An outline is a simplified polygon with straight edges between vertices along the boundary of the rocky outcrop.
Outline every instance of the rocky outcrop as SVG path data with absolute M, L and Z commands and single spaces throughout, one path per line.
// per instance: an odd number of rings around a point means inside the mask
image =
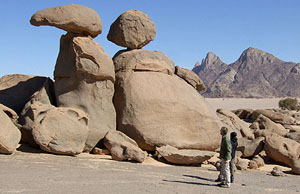
M 212 53 L 208 53 L 205 59 L 203 59 L 201 64 L 197 63 L 193 69 L 193 70 L 203 81 L 207 89 L 203 94 L 206 97 L 271 97 L 300 96 L 300 89 L 296 86 L 300 85 L 300 76 L 299 69 L 300 65 L 292 62 L 285 62 L 268 53 L 258 49 L 250 47 L 243 52 L 237 61 L 228 65 L 222 62 L 219 57 Z
M 136 49 L 141 48 L 146 45 L 153 40 L 156 34 L 156 29 L 155 24 L 150 20 L 149 16 L 138 10 L 129 10 L 119 16 L 113 23 L 110 28 L 107 38 L 112 42 L 120 46 L 125 47 L 131 49 Z
M 42 88 L 45 82 L 48 78 L 44 77 L 37 76 L 33 76 L 18 74 L 14 74 L 10 75 L 6 75 L 0 78 L 0 103 L 12 109 L 18 114 L 20 114 L 25 104 L 29 101 L 31 97 L 34 93 Z
M 140 149 L 135 141 L 127 136 L 123 133 L 119 131 L 109 131 L 105 136 L 104 140 L 104 144 L 110 152 L 113 160 L 123 161 L 127 160 L 132 161 L 136 161 L 141 163 L 146 159 L 147 155 L 148 154 Z
M 265 116 L 261 114 L 260 114 L 255 121 L 254 121 L 250 127 L 251 129 L 256 130 L 264 130 L 270 132 L 275 133 L 279 135 L 283 136 L 287 135 L 288 131 L 287 129 L 286 129 L 280 124 L 274 122 Z
M 276 112 L 272 110 L 255 110 L 251 115 L 251 119 L 255 120 L 256 119 L 261 115 L 263 115 L 271 120 L 276 123 L 278 123 L 284 125 L 291 125 L 299 123 L 292 117 L 288 115 L 278 112 Z
M 40 26 L 44 25 L 49 26 L 53 26 L 69 32 L 75 33 L 81 35 L 89 35 L 95 37 L 102 32 L 102 22 L 99 16 L 96 11 L 92 9 L 85 6 L 74 4 L 68 5 L 49 8 L 36 12 L 31 18 L 30 23 L 35 26 Z
M 218 109 L 217 112 L 218 117 L 221 119 L 222 123 L 224 123 L 228 128 L 230 133 L 234 131 L 235 132 L 238 134 L 238 137 L 245 137 L 249 139 L 254 139 L 254 135 L 252 131 L 249 128 L 248 124 L 244 121 L 242 120 L 236 115 L 232 112 L 228 110 L 222 109 Z
M 208 151 L 204 151 L 187 149 L 180 149 L 180 150 L 174 147 L 167 145 L 165 146 L 164 146 L 157 148 L 158 153 L 166 160 L 171 163 L 174 164 L 186 165 L 190 165 L 201 164 L 206 161 L 213 157 L 215 154 L 215 152 Z
M 292 166 L 293 162 L 294 161 L 299 159 L 300 153 L 300 144 L 293 140 L 282 137 L 276 134 L 272 133 L 267 136 L 266 137 L 264 149 L 268 157 L 269 157 L 278 162 L 279 162 L 283 163 L 290 167 Z
M 138 49 L 137 49 L 129 51 L 125 50 L 123 50 L 119 51 L 114 57 L 114 61 L 115 69 L 116 72 L 133 71 L 157 72 L 164 73 L 169 75 L 173 75 L 175 71 L 174 62 L 168 57 L 163 53 L 159 51 L 154 51 Z
M 117 123 L 118 129 L 136 141 L 140 148 L 149 151 L 155 151 L 157 146 L 170 145 L 177 148 L 208 150 L 215 150 L 219 145 L 219 135 L 220 123 L 217 117 L 203 97 L 199 95 L 195 89 L 189 85 L 186 81 L 174 74 L 175 68 L 174 63 L 166 56 L 160 52 L 154 51 L 149 51 L 133 48 L 139 48 L 146 43 L 140 40 L 138 47 L 134 40 L 129 39 L 123 46 L 130 48 L 125 51 L 120 51 L 113 57 L 116 73 L 116 79 L 114 101 L 117 114 Z M 154 37 L 151 30 L 145 30 L 148 24 L 141 28 L 139 26 L 139 22 L 143 22 L 147 19 L 137 19 L 138 23 L 136 28 L 122 28 L 123 32 L 115 28 L 123 25 L 122 23 L 128 15 L 137 13 L 143 15 L 138 11 L 129 11 L 121 15 L 111 27 L 108 39 L 113 41 L 112 36 L 123 38 L 125 34 L 130 34 Z M 131 22 L 135 16 L 128 16 L 129 25 L 133 25 Z M 130 47 L 129 43 L 135 45 Z
M 205 90 L 205 86 L 201 79 L 192 71 L 188 69 L 182 68 L 178 66 L 176 66 L 175 69 L 175 74 L 184 80 L 189 84 L 195 88 L 196 90 L 200 91 Z
M 88 114 L 90 119 L 88 137 L 86 142 L 85 151 L 90 151 L 107 132 L 116 129 L 116 115 L 112 100 L 114 92 L 114 85 L 115 75 L 113 63 L 110 57 L 105 53 L 100 45 L 92 40 L 92 38 L 75 36 L 71 34 L 62 36 L 61 41 L 60 52 L 57 61 L 54 74 L 55 78 L 55 93 L 58 106 L 63 107 L 72 107 L 82 110 Z
M 1 108 L 0 110 L 0 153 L 5 154 L 10 154 L 14 153 L 14 152 L 17 147 L 21 137 L 21 134 L 19 130 L 13 123 L 9 117 L 4 112 Z
M 239 144 L 237 150 L 242 152 L 242 157 L 252 157 L 260 153 L 264 148 L 264 142 L 263 142 L 265 138 L 263 137 L 259 137 L 253 140 L 250 140 L 246 138 L 239 138 L 238 142 Z
M 36 124 L 32 130 L 32 134 L 35 141 L 40 147 L 43 150 L 48 152 L 57 154 L 74 155 L 78 154 L 82 152 L 84 148 L 88 132 L 88 116 L 82 111 L 70 108 L 59 107 L 59 108 L 53 107 L 45 112 L 41 112 L 37 116 L 38 118 L 42 118 L 38 123 L 36 120 Z

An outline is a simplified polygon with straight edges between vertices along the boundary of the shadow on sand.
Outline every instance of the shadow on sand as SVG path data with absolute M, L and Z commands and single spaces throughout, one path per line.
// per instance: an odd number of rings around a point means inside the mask
M 169 180 L 163 179 L 163 181 L 168 182 L 179 183 L 190 184 L 197 185 L 210 186 L 214 186 L 218 187 L 218 184 L 215 183 L 215 180 L 202 177 L 198 176 L 190 175 L 184 175 L 182 176 L 187 177 L 194 178 L 207 181 L 212 182 L 214 182 L 214 184 L 210 183 L 205 183 L 197 182 L 187 181 L 173 180 Z

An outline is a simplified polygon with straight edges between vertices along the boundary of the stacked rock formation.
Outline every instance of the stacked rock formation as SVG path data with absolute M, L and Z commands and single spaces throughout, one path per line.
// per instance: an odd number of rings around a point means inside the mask
M 140 148 L 148 151 L 152 151 L 161 146 L 168 145 L 180 148 L 207 150 L 215 150 L 219 145 L 219 132 L 220 124 L 216 115 L 202 96 L 198 94 L 196 89 L 205 89 L 201 85 L 202 81 L 196 76 L 190 76 L 193 72 L 186 73 L 190 70 L 183 70 L 178 68 L 179 76 L 175 74 L 175 66 L 173 61 L 161 52 L 140 49 L 153 40 L 156 32 L 155 25 L 147 15 L 137 10 L 129 10 L 118 17 L 116 21 L 112 24 L 108 35 L 108 39 L 116 44 L 127 48 L 127 50 L 122 50 L 115 54 L 113 58 L 116 74 L 116 79 L 114 101 L 117 114 L 117 123 L 118 129 L 136 141 Z
M 115 130 L 116 122 L 116 115 L 112 100 L 114 92 L 114 87 L 115 75 L 113 62 L 98 43 L 94 42 L 92 37 L 95 37 L 102 32 L 102 23 L 100 18 L 96 11 L 84 6 L 71 4 L 42 10 L 35 13 L 30 20 L 31 24 L 36 26 L 45 25 L 53 26 L 67 31 L 67 34 L 61 37 L 60 46 L 60 50 L 56 64 L 54 74 L 55 83 L 54 84 L 55 97 L 58 108 L 48 107 L 40 104 L 36 105 L 28 105 L 26 109 L 23 113 L 24 117 L 24 126 L 29 126 L 29 131 L 32 131 L 33 138 L 38 145 L 43 149 L 50 152 L 74 155 L 84 151 L 90 151 L 104 136 L 108 131 Z M 40 109 L 47 108 L 47 114 L 43 116 L 43 122 L 35 122 L 41 114 Z M 56 127 L 48 128 L 56 120 Z M 54 138 L 54 142 L 48 138 L 50 136 Z M 53 146 L 50 148 L 45 146 L 49 146 L 51 141 Z M 53 133 L 60 137 L 54 137 Z

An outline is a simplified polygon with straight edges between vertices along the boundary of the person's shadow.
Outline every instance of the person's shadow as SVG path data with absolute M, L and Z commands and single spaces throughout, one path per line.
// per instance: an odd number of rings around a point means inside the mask
M 184 175 L 182 176 L 187 177 L 194 178 L 207 181 L 212 182 L 214 182 L 214 184 L 210 183 L 204 183 L 198 182 L 188 181 L 172 180 L 168 180 L 164 179 L 163 181 L 168 182 L 180 183 L 189 184 L 199 185 L 208 186 L 218 186 L 218 184 L 216 184 L 214 179 L 211 179 L 198 176 L 190 175 Z

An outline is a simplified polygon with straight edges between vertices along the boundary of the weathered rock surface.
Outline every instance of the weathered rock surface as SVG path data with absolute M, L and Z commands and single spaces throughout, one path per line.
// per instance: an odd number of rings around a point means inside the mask
M 192 71 L 188 69 L 182 68 L 178 66 L 176 66 L 175 69 L 175 74 L 184 80 L 189 84 L 195 88 L 196 90 L 200 91 L 205 90 L 205 86 L 203 82 L 202 81 L 199 76 Z
M 121 71 L 147 71 L 164 73 L 169 75 L 173 75 L 175 71 L 175 68 L 174 63 L 171 59 L 161 52 L 159 51 L 154 51 L 138 49 L 137 49 L 129 51 L 125 50 L 123 50 L 119 51 L 113 58 L 115 66 L 115 70 L 116 72 Z
M 0 110 L 2 110 L 12 121 L 15 125 L 18 125 L 18 122 L 17 121 L 19 117 L 15 111 L 8 107 L 2 104 L 0 104 Z
M 300 64 L 289 62 L 285 62 L 268 53 L 261 50 L 250 47 L 244 51 L 237 61 L 228 65 L 221 61 L 219 57 L 212 53 L 208 53 L 205 59 L 203 59 L 201 64 L 197 63 L 193 69 L 193 70 L 203 81 L 207 89 L 203 94 L 206 97 L 272 97 L 276 96 L 280 97 L 293 96 L 300 96 L 300 90 L 298 86 L 300 83 L 300 74 L 299 70 Z
M 292 164 L 292 172 L 296 174 L 300 175 L 300 157 L 298 160 L 294 160 Z
M 214 156 L 215 154 L 215 152 L 208 151 L 204 151 L 188 149 L 180 149 L 180 150 L 174 147 L 167 145 L 165 146 L 164 146 L 157 148 L 157 150 L 162 157 L 172 164 L 180 164 L 185 165 L 200 164 L 208 160 Z
M 261 114 L 273 121 L 273 122 L 278 123 L 284 125 L 292 125 L 297 123 L 297 122 L 294 118 L 290 116 L 279 112 L 275 112 L 271 110 L 256 110 L 252 113 L 251 118 L 252 119 L 256 120 L 260 115 Z
M 290 139 L 294 140 L 299 143 L 300 143 L 300 132 L 290 132 L 288 133 L 287 133 L 285 137 L 289 138 Z
M 39 112 L 42 114 L 43 118 L 32 130 L 32 134 L 35 141 L 40 147 L 43 150 L 48 152 L 57 154 L 74 155 L 81 153 L 83 151 L 87 136 L 88 132 L 88 116 L 82 111 L 70 108 L 66 108 L 62 107 L 57 108 L 53 107 L 53 108 L 45 112 Z
M 114 43 L 120 46 L 125 47 L 132 49 L 142 48 L 143 46 L 147 45 L 150 41 L 154 40 L 156 33 L 156 29 L 155 24 L 150 20 L 149 16 L 138 10 L 128 10 L 119 16 L 113 23 L 110 28 L 107 38 Z
M 26 103 L 21 113 L 18 121 L 21 126 L 20 131 L 21 129 L 22 137 L 22 141 L 34 147 L 38 147 L 34 140 L 32 136 L 32 131 L 33 127 L 44 117 L 41 117 L 41 112 L 45 112 L 53 107 L 52 106 L 52 105 L 56 105 L 56 103 L 54 91 L 54 84 L 53 82 L 49 77 L 44 83 L 43 87 L 32 95 L 30 100 Z
M 247 170 L 247 169 L 249 166 L 250 160 L 249 159 L 245 159 L 239 158 L 237 159 L 236 168 L 239 170 Z
M 66 31 L 82 35 L 89 35 L 95 37 L 102 32 L 102 22 L 99 16 L 95 10 L 81 5 L 73 4 L 69 4 L 71 5 L 66 5 L 44 9 L 37 12 L 31 17 L 30 23 L 35 26 L 47 25 L 48 26 L 53 26 Z
M 17 147 L 21 137 L 21 134 L 19 130 L 13 123 L 11 120 L 1 108 L 0 111 L 0 153 L 7 154 L 12 154 L 15 150 Z
M 171 76 L 163 73 L 153 72 L 135 72 L 129 71 L 127 72 L 119 72 L 116 74 L 117 80 L 115 85 L 116 89 L 114 99 L 117 115 L 117 121 L 118 129 L 136 141 L 143 150 L 154 151 L 156 147 L 167 145 L 182 149 L 195 149 L 213 151 L 220 146 L 220 138 L 219 134 L 220 124 L 217 117 L 203 97 L 196 92 L 192 87 L 188 86 L 186 82 L 176 76 Z
M 257 118 L 252 124 L 250 127 L 251 129 L 256 130 L 264 130 L 275 133 L 279 135 L 284 136 L 288 133 L 288 130 L 286 129 L 280 124 L 274 122 L 265 116 L 261 114 L 257 117 Z
M 294 160 L 298 160 L 300 155 L 300 144 L 293 140 L 279 136 L 279 135 L 272 133 L 267 136 L 266 137 L 264 149 L 268 157 L 269 157 L 278 162 L 284 163 L 285 164 L 290 167 L 291 167 Z
M 11 75 L 6 75 L 0 78 L 0 103 L 12 109 L 18 114 L 21 112 L 24 106 L 30 99 L 33 94 L 40 89 L 48 78 L 45 77 L 33 76 L 18 74 L 13 74 Z
M 147 152 L 143 151 L 140 149 L 135 141 L 127 136 L 123 133 L 119 131 L 109 131 L 105 136 L 104 140 L 104 144 L 110 152 L 113 160 L 124 161 L 124 160 L 135 161 L 142 163 L 144 161 L 147 156 Z
M 252 109 L 240 109 L 232 111 L 233 113 L 237 115 L 240 119 L 249 119 L 253 111 Z
M 242 152 L 243 153 L 242 157 L 251 157 L 256 155 L 261 152 L 264 148 L 264 142 L 263 142 L 265 138 L 263 137 L 259 137 L 253 140 L 250 140 L 246 138 L 239 138 L 239 144 L 237 150 Z
M 85 151 L 91 151 L 93 147 L 97 144 L 99 140 L 103 138 L 108 131 L 116 130 L 116 115 L 112 100 L 114 92 L 115 71 L 113 63 L 110 57 L 105 53 L 100 45 L 91 39 L 93 38 L 73 36 L 72 34 L 68 34 L 61 37 L 60 52 L 57 61 L 54 74 L 55 78 L 55 93 L 58 106 L 63 107 L 70 107 L 82 110 L 89 115 L 89 128 L 88 137 L 86 142 Z
M 229 130 L 229 134 L 230 133 L 234 131 L 237 132 L 239 138 L 240 137 L 245 137 L 249 139 L 254 139 L 254 135 L 253 133 L 250 129 L 247 123 L 239 118 L 239 117 L 232 112 L 228 110 L 222 109 L 218 109 L 217 112 L 219 117 L 222 121 L 224 123 L 228 126 Z

